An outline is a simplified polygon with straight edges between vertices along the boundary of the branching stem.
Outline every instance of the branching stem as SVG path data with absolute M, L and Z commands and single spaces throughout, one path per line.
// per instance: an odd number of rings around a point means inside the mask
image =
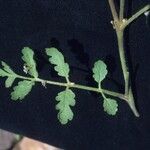
M 73 88 L 84 90 L 91 91 L 99 93 L 103 93 L 102 92 L 105 94 L 115 97 L 119 98 L 126 101 L 127 99 L 127 97 L 123 94 L 116 92 L 110 91 L 105 89 L 101 89 L 93 87 L 81 85 L 73 83 L 74 82 L 65 83 L 53 81 L 41 79 L 39 78 L 34 78 L 28 77 L 17 75 L 16 78 L 28 80 L 32 81 L 39 82 L 42 84 L 44 81 L 44 83 L 58 86 Z
M 139 114 L 135 106 L 134 98 L 131 85 L 130 84 L 130 78 L 131 78 L 129 73 L 128 66 L 126 62 L 125 50 L 124 45 L 124 32 L 126 27 L 141 15 L 147 11 L 150 10 L 150 5 L 148 5 L 143 8 L 133 15 L 128 19 L 124 19 L 124 14 L 125 0 L 120 0 L 120 5 L 119 16 L 118 13 L 117 13 L 115 5 L 114 0 L 108 0 L 113 18 L 113 22 L 112 23 L 114 28 L 116 32 L 118 44 L 119 53 L 120 57 L 121 66 L 123 73 L 124 80 L 125 86 L 125 90 L 123 94 L 105 89 L 102 89 L 100 85 L 96 88 L 97 87 L 92 87 L 84 85 L 80 85 L 72 82 L 70 82 L 69 78 L 66 78 L 66 83 L 53 81 L 49 80 L 42 79 L 34 77 L 35 78 L 22 76 L 14 73 L 13 72 L 13 77 L 41 83 L 44 87 L 47 84 L 54 85 L 62 87 L 70 88 L 74 88 L 84 90 L 91 91 L 99 93 L 101 93 L 104 98 L 106 99 L 105 95 L 104 94 L 119 98 L 127 102 L 133 112 L 136 117 L 139 117 Z M 12 75 L 4 71 L 4 72 L 6 75 L 3 76 L 12 76 Z M 5 65 L 7 64 L 3 64 L 3 66 Z
M 148 5 L 147 5 L 143 8 L 138 11 L 138 12 L 133 15 L 125 22 L 124 27 L 125 28 L 126 27 L 135 20 L 141 15 L 147 11 L 150 10 L 150 4 Z
M 119 53 L 120 57 L 121 65 L 123 73 L 125 85 L 125 90 L 124 95 L 127 96 L 127 102 L 129 105 L 131 109 L 135 115 L 135 116 L 139 117 L 139 114 L 135 106 L 133 94 L 131 86 L 129 84 L 130 79 L 130 75 L 128 70 L 128 66 L 127 66 L 125 53 L 124 42 L 124 32 L 126 27 L 141 15 L 150 9 L 150 5 L 148 5 L 143 8 L 136 13 L 130 18 L 128 19 L 124 19 L 124 14 L 125 0 L 120 0 L 120 7 L 119 14 L 119 18 L 118 20 L 118 16 L 115 5 L 114 0 L 108 0 L 108 2 L 110 6 L 111 12 L 114 20 L 113 23 L 113 27 L 116 31 L 117 38 L 118 44 Z

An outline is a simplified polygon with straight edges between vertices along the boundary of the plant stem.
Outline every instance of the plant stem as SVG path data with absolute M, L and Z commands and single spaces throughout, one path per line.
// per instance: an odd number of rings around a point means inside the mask
M 25 77 L 25 76 L 16 75 L 16 78 L 28 80 L 42 83 L 49 84 L 53 85 L 66 87 L 80 89 L 84 90 L 91 91 L 99 93 L 103 93 L 102 92 L 108 95 L 122 99 L 126 101 L 127 101 L 127 97 L 123 94 L 116 92 L 110 91 L 105 89 L 101 89 L 93 87 L 87 86 L 76 84 L 72 82 L 66 83 L 58 82 L 47 80 L 42 79 L 38 78 Z
M 117 38 L 118 44 L 119 53 L 120 57 L 121 65 L 123 73 L 125 84 L 125 90 L 124 94 L 127 95 L 128 95 L 129 87 L 129 73 L 128 68 L 126 62 L 125 52 L 124 45 L 124 28 L 122 28 L 123 23 L 124 24 L 123 20 L 120 20 L 120 19 L 115 21 L 115 16 L 119 16 L 117 15 L 115 15 L 116 10 L 115 5 L 113 0 L 108 0 L 111 10 L 114 20 L 114 21 L 113 25 L 116 31 Z M 123 0 L 121 0 L 120 5 L 120 14 L 121 16 L 120 16 L 122 19 L 123 12 L 124 14 L 123 10 L 124 12 L 124 5 L 125 1 Z
M 138 11 L 138 12 L 133 15 L 127 20 L 123 26 L 124 26 L 124 28 L 134 21 L 136 19 L 141 15 L 147 11 L 150 10 L 150 4 L 148 5 L 147 5 L 143 8 Z
M 123 72 L 125 83 L 125 94 L 128 98 L 127 102 L 135 116 L 138 117 L 139 117 L 139 114 L 135 106 L 135 104 L 132 90 L 131 85 L 129 88 L 129 76 L 130 78 L 128 68 L 126 62 L 125 52 L 124 47 L 124 30 L 120 30 L 118 31 L 116 30 L 117 37 L 119 50 L 121 64 Z
M 117 38 L 118 44 L 119 53 L 120 57 L 121 65 L 123 73 L 125 84 L 125 90 L 124 95 L 128 97 L 127 99 L 127 103 L 128 103 L 131 109 L 135 115 L 135 116 L 139 117 L 139 114 L 135 106 L 133 94 L 131 86 L 129 84 L 130 78 L 127 64 L 126 63 L 125 51 L 124 46 L 124 31 L 127 26 L 141 15 L 145 12 L 149 10 L 150 9 L 150 5 L 148 5 L 143 8 L 136 13 L 130 18 L 126 20 L 125 18 L 124 20 L 124 10 L 125 0 L 120 0 L 120 5 L 119 18 L 118 20 L 118 15 L 115 7 L 114 0 L 108 0 L 110 7 L 112 15 L 114 20 L 113 23 L 113 27 L 116 31 Z
M 114 21 L 118 21 L 119 19 L 118 20 L 118 15 L 115 7 L 114 0 L 108 0 L 110 7 L 113 17 Z
M 124 16 L 124 10 L 125 4 L 125 0 L 120 0 L 120 6 L 119 19 L 122 20 L 123 20 Z
M 132 111 L 136 117 L 139 117 L 140 116 L 135 106 L 135 104 L 133 94 L 131 87 L 129 89 L 128 102 L 127 102 Z
M 118 43 L 119 52 L 121 64 L 123 72 L 123 74 L 125 82 L 125 95 L 129 94 L 128 93 L 129 83 L 129 73 L 128 68 L 126 62 L 125 52 L 124 47 L 124 30 L 120 30 L 118 31 L 116 30 L 117 37 Z

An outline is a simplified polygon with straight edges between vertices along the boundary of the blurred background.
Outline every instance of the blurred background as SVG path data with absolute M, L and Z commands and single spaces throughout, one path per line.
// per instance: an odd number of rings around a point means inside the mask
M 61 150 L 63 149 L 59 149 L 55 147 L 49 145 L 36 140 L 31 139 L 26 137 L 22 137 L 16 134 L 3 130 L 0 129 L 0 150 Z

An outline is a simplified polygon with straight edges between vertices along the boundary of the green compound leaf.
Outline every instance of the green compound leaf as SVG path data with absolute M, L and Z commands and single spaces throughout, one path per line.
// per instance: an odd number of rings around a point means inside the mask
M 69 76 L 69 66 L 68 64 L 64 62 L 64 57 L 61 52 L 60 52 L 55 48 L 46 48 L 46 53 L 48 56 L 52 56 L 49 58 L 50 63 L 55 64 L 53 65 L 57 65 L 54 67 L 55 71 L 57 71 L 58 75 L 64 77 L 68 78 Z
M 118 110 L 118 104 L 116 100 L 108 98 L 106 99 L 105 97 L 103 104 L 104 111 L 108 113 L 110 115 L 116 115 L 116 114 Z
M 74 106 L 75 104 L 75 95 L 70 89 L 66 89 L 65 91 L 58 93 L 57 97 L 56 98 L 57 102 L 58 100 L 59 102 L 56 106 L 56 110 L 59 110 L 58 117 L 58 118 L 62 125 L 63 124 L 67 124 L 70 119 L 70 122 L 73 118 L 73 113 L 70 107 L 70 106 Z
M 11 94 L 11 99 L 14 100 L 20 100 L 24 99 L 24 98 L 28 93 L 29 95 L 30 90 L 31 92 L 32 87 L 35 83 L 32 81 L 22 80 L 24 81 L 20 81 L 17 86 L 16 86 L 12 89 L 14 90 Z
M 106 77 L 107 73 L 108 73 L 106 64 L 102 61 L 100 60 L 99 59 L 96 63 L 95 61 L 94 68 L 92 69 L 93 73 L 93 77 L 95 81 L 99 83 Z
M 3 61 L 1 62 L 4 70 L 5 71 L 10 74 L 15 74 L 15 72 L 9 67 L 11 66 L 9 66 L 4 62 Z
M 11 78 L 11 76 L 7 78 L 5 82 L 5 87 L 7 88 L 11 87 L 14 81 L 15 81 L 15 77 L 12 76 Z
M 32 76 L 36 78 L 38 77 L 38 73 L 36 69 L 36 63 L 33 57 L 34 57 L 34 53 L 33 50 L 28 47 L 24 47 L 22 51 L 23 56 L 22 57 L 22 58 L 25 63 L 26 68 L 27 66 L 28 73 Z

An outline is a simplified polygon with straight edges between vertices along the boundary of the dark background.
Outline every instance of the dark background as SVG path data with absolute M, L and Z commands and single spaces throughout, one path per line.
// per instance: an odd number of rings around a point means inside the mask
M 137 149 L 150 150 L 150 123 L 149 119 L 150 111 L 150 59 L 150 31 L 149 20 L 146 21 L 144 14 L 135 22 L 130 26 L 130 30 L 127 30 L 126 38 L 127 56 L 130 56 L 129 62 L 133 62 L 130 66 L 133 77 L 133 84 L 136 101 L 140 114 L 140 118 L 135 117 L 126 103 L 118 99 L 119 107 L 119 113 L 114 117 L 109 116 L 103 112 L 102 99 L 99 95 L 85 91 L 73 90 L 76 94 L 76 104 L 73 109 L 74 115 L 74 119 L 63 127 L 57 120 L 57 112 L 55 109 L 56 102 L 55 97 L 59 91 L 64 89 L 48 85 L 46 90 L 39 83 L 35 86 L 30 94 L 22 102 L 18 102 L 11 101 L 10 96 L 11 89 L 4 88 L 4 79 L 0 79 L 0 128 L 25 135 L 45 142 L 67 150 L 121 150 L 133 150 Z M 14 70 L 20 74 L 24 74 L 22 70 L 23 61 L 21 59 L 21 49 L 26 46 L 30 47 L 35 51 L 38 68 L 41 78 L 49 79 L 59 81 L 64 81 L 64 79 L 58 77 L 53 71 L 53 66 L 48 63 L 44 48 L 53 46 L 58 48 L 65 56 L 66 60 L 71 66 L 70 80 L 77 83 L 95 86 L 92 77 L 91 70 L 95 61 L 99 59 L 105 60 L 108 67 L 109 73 L 108 77 L 103 84 L 103 87 L 121 92 L 123 91 L 123 82 L 117 46 L 115 33 L 110 22 L 112 17 L 109 9 L 107 0 L 29 0 L 0 0 L 0 59 L 8 63 Z M 127 16 L 149 3 L 149 0 L 133 0 L 131 1 L 126 1 L 128 4 L 126 15 Z

